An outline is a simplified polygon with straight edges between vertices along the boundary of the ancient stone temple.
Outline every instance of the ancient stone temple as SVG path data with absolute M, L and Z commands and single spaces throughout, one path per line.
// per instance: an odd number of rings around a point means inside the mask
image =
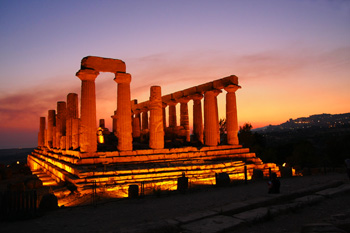
M 251 179 L 254 170 L 259 169 L 267 176 L 270 171 L 280 173 L 275 164 L 265 164 L 246 148 L 239 145 L 236 99 L 236 91 L 241 88 L 238 83 L 238 78 L 233 75 L 172 93 L 163 95 L 160 85 L 150 87 L 150 95 L 149 100 L 142 102 L 130 99 L 130 84 L 133 78 L 126 71 L 125 63 L 121 60 L 89 56 L 82 59 L 81 68 L 75 75 L 81 80 L 80 113 L 77 93 L 69 93 L 66 101 L 57 101 L 57 109 L 48 110 L 47 122 L 45 117 L 40 117 L 40 124 L 38 138 L 38 146 L 32 154 L 28 155 L 28 164 L 33 171 L 42 170 L 58 182 L 63 181 L 68 182 L 76 186 L 79 192 L 91 192 L 93 184 L 119 197 L 127 196 L 130 185 L 139 185 L 145 194 L 155 189 L 172 190 L 177 188 L 178 178 L 184 175 L 188 178 L 190 185 L 215 184 L 218 174 L 225 173 L 233 180 Z M 111 109 L 112 133 L 106 128 L 103 118 L 97 126 L 96 109 L 95 78 L 98 78 L 99 72 L 111 72 L 115 74 L 114 83 L 111 79 L 111 85 L 117 85 L 117 98 L 116 109 Z M 227 140 L 220 138 L 217 95 L 226 95 L 226 112 Z M 193 115 L 189 116 L 189 107 L 193 107 Z M 180 111 L 176 112 L 178 104 Z M 179 115 L 180 121 L 176 122 Z M 189 106 L 191 100 L 193 105 Z

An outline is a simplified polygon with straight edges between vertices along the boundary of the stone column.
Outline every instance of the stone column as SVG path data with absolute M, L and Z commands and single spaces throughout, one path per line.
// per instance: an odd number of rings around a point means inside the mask
M 237 111 L 236 100 L 236 96 L 235 92 L 242 87 L 235 85 L 230 85 L 226 87 L 225 86 L 225 91 L 227 91 L 226 98 L 226 118 L 227 138 L 227 143 L 231 145 L 237 145 L 239 144 L 238 135 L 238 126 Z
M 53 129 L 52 133 L 53 131 L 53 146 L 51 147 L 56 148 L 57 148 L 56 141 L 57 143 L 56 136 L 56 126 L 54 126 Z M 55 116 L 55 123 L 56 121 L 56 114 Z
M 78 118 L 73 118 L 72 121 L 72 149 L 75 150 L 79 148 L 79 125 L 80 119 Z
M 198 93 L 192 96 L 193 102 L 193 132 L 195 136 L 196 140 L 197 140 L 203 144 L 203 129 L 202 110 L 201 100 L 203 97 L 203 95 Z
M 112 117 L 111 115 L 112 121 L 112 131 L 116 137 L 117 131 L 117 118 L 116 111 L 114 111 L 114 115 Z
M 92 153 L 97 151 L 97 128 L 96 123 L 97 125 L 96 114 L 96 103 L 95 84 L 95 80 L 99 72 L 92 70 L 88 69 L 84 69 L 77 72 L 76 76 L 80 78 L 82 82 L 81 89 L 81 107 L 80 136 L 79 140 L 80 144 L 80 151 L 85 152 Z
M 147 130 L 148 130 L 148 109 L 146 108 L 144 108 L 140 111 L 142 111 L 141 115 L 142 119 L 142 131 Z
M 217 131 L 218 121 L 217 109 L 215 109 L 217 106 L 216 101 L 217 101 L 216 97 L 220 92 L 221 94 L 221 90 L 211 90 L 204 93 L 204 127 L 205 145 L 210 146 L 216 146 L 218 143 L 218 135 Z
M 57 102 L 57 106 L 56 125 L 56 147 L 62 149 L 61 146 L 61 137 L 66 135 L 66 102 L 62 101 L 58 101 L 60 102 Z
M 67 96 L 67 108 L 66 127 L 66 149 L 68 149 L 72 148 L 72 135 L 73 119 L 78 118 L 78 95 L 75 93 L 69 93 Z
M 183 97 L 179 99 L 180 105 L 180 125 L 185 129 L 186 133 L 186 141 L 189 142 L 190 142 L 190 135 L 189 122 L 188 107 L 188 103 L 190 100 L 190 98 L 188 97 Z
M 133 127 L 133 130 L 132 135 L 133 133 L 133 138 L 138 139 L 140 138 L 141 134 L 141 124 L 140 113 L 141 111 L 137 109 L 137 110 L 134 111 L 133 124 L 132 123 Z
M 123 151 L 132 150 L 132 129 L 131 114 L 130 89 L 131 75 L 127 73 L 117 72 L 114 81 L 118 83 L 117 102 L 117 127 L 118 147 L 117 145 L 118 150 Z
M 170 100 L 172 101 L 168 103 L 169 107 L 169 127 L 171 128 L 175 128 L 177 125 L 176 108 L 176 104 L 178 103 L 174 100 Z
M 165 132 L 166 126 L 166 110 L 167 104 L 163 102 L 162 105 L 163 120 L 163 128 Z
M 44 147 L 45 145 L 45 130 L 46 118 L 44 117 L 40 117 L 40 123 L 38 137 L 38 147 Z
M 150 148 L 155 149 L 160 149 L 164 148 L 164 138 L 163 119 L 162 106 L 161 91 L 161 87 L 159 86 L 152 86 L 150 92 L 150 102 L 149 106 L 150 110 L 150 129 L 149 144 Z
M 53 128 L 56 124 L 56 115 L 55 110 L 48 110 L 48 123 L 47 136 L 48 146 L 49 148 L 53 147 Z

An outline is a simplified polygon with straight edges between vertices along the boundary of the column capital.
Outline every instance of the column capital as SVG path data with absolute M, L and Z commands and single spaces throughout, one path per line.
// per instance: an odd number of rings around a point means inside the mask
M 166 103 L 170 106 L 175 106 L 178 102 L 174 99 L 172 99 L 168 102 Z
M 141 113 L 141 110 L 139 109 L 135 109 L 131 111 L 133 112 L 132 113 L 136 115 Z
M 165 108 L 169 105 L 167 103 L 163 102 L 162 103 L 162 108 Z
M 115 76 L 114 81 L 118 83 L 118 84 L 121 83 L 130 83 L 131 81 L 131 75 L 128 73 L 121 72 L 117 72 L 116 74 L 115 72 Z
M 212 95 L 216 96 L 220 94 L 221 92 L 222 94 L 222 91 L 218 89 L 212 89 L 214 90 L 207 91 L 203 94 L 208 95 Z
M 241 86 L 237 85 L 229 85 L 225 87 L 224 86 L 224 90 L 230 93 L 232 92 L 236 92 L 237 90 L 241 88 Z
M 203 94 L 197 93 L 190 96 L 193 100 L 201 100 L 203 98 Z
M 79 70 L 76 74 L 76 75 L 80 80 L 85 81 L 94 81 L 99 74 L 99 72 L 91 69 L 83 69 Z
M 185 96 L 179 99 L 177 100 L 181 103 L 187 103 L 192 99 L 188 96 Z
M 147 107 L 143 107 L 143 108 L 139 110 L 142 112 L 148 112 L 149 110 L 149 108 Z

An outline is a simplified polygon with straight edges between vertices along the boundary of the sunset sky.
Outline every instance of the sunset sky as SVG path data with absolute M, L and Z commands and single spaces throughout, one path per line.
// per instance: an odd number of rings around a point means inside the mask
M 80 94 L 81 81 L 75 76 L 82 58 L 89 55 L 121 59 L 126 62 L 127 72 L 132 75 L 131 90 L 132 99 L 137 99 L 141 102 L 149 99 L 149 86 L 161 85 L 163 95 L 231 75 L 237 75 L 242 89 L 237 91 L 237 101 L 239 125 L 249 122 L 256 128 L 271 124 L 279 124 L 293 118 L 324 113 L 336 114 L 350 112 L 350 1 L 342 0 L 325 1 L 321 0 L 282 0 L 270 1 L 252 0 L 244 1 L 234 0 L 140 1 L 106 1 L 72 0 L 68 1 L 4 0 L 0 2 L 0 148 L 36 147 L 40 116 L 47 116 L 48 109 L 56 109 L 56 101 L 65 101 L 68 93 L 73 92 Z M 112 73 L 103 73 L 96 80 L 98 118 L 106 118 L 107 126 L 111 131 L 111 116 L 116 107 L 116 84 Z M 219 95 L 220 118 L 225 116 L 225 91 Z

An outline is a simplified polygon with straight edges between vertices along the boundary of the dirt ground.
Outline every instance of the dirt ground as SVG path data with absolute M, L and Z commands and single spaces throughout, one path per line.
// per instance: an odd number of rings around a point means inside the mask
M 138 224 L 148 223 L 177 217 L 200 211 L 208 210 L 234 202 L 243 201 L 268 195 L 266 181 L 251 182 L 227 187 L 218 188 L 212 187 L 205 189 L 189 192 L 185 194 L 173 193 L 169 195 L 162 195 L 159 197 L 151 196 L 135 199 L 123 199 L 116 201 L 100 204 L 95 207 L 91 205 L 80 207 L 62 208 L 58 210 L 48 213 L 41 217 L 25 221 L 9 222 L 0 222 L 0 232 L 94 232 L 117 232 L 122 228 Z M 343 195 L 339 197 L 326 200 L 314 206 L 308 207 L 299 211 L 278 217 L 264 223 L 244 227 L 234 232 L 298 232 L 303 224 L 309 222 L 317 222 L 321 219 L 329 217 L 333 214 L 344 211 L 346 207 L 350 207 L 350 196 Z M 287 194 L 308 187 L 324 184 L 331 181 L 338 180 L 349 182 L 345 174 L 333 174 L 287 178 L 281 179 L 281 194 Z

